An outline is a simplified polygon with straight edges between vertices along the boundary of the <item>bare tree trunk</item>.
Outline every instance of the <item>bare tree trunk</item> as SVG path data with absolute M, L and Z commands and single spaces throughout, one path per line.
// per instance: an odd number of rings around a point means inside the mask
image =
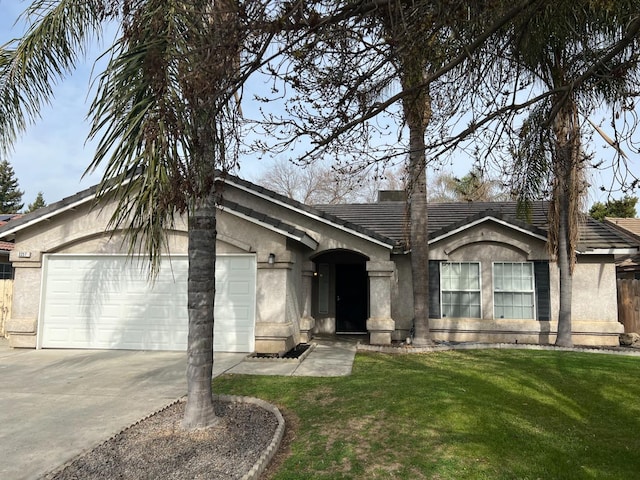
M 195 191 L 192 197 L 195 204 L 189 215 L 189 249 L 188 309 L 189 319 L 187 373 L 187 384 L 188 398 L 182 423 L 183 427 L 189 429 L 209 427 L 217 423 L 212 397 L 212 379 L 214 356 L 214 318 L 216 251 L 216 209 L 222 194 L 221 185 L 215 182 L 217 168 L 226 172 L 229 158 L 236 159 L 226 151 L 232 148 L 233 141 L 227 137 L 227 132 L 234 130 L 237 111 L 223 98 L 224 106 L 219 102 L 229 87 L 227 83 L 228 78 L 238 73 L 241 47 L 238 11 L 239 5 L 237 0 L 224 0 L 213 2 L 206 0 L 200 0 L 194 4 L 194 16 L 202 22 L 193 22 L 203 30 L 193 34 L 193 70 L 186 80 L 186 99 L 195 120 L 196 129 L 189 148 L 191 169 L 189 173 L 194 179 Z
M 182 426 L 187 429 L 210 427 L 218 421 L 213 408 L 212 391 L 213 355 L 216 243 L 216 218 L 215 197 L 212 192 L 205 200 L 198 202 L 188 220 L 189 242 L 188 250 L 189 262 L 188 287 L 188 315 L 189 319 L 187 377 L 188 396 Z

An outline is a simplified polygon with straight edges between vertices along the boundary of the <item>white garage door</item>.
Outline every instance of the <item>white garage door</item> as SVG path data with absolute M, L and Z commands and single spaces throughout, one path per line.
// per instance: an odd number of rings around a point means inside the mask
M 44 348 L 76 348 L 166 350 L 186 350 L 188 329 L 187 292 L 188 263 L 186 256 L 164 258 L 159 276 L 154 285 L 149 285 L 146 274 L 142 272 L 138 263 L 122 256 L 46 255 L 44 261 L 39 345 Z M 226 255 L 217 257 L 214 346 L 216 351 L 250 352 L 254 350 L 255 294 L 255 280 L 256 272 L 255 257 L 251 255 Z

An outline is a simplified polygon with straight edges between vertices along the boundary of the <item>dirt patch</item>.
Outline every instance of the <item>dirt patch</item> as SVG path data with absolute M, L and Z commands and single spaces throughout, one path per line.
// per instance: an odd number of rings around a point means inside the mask
M 333 388 L 328 386 L 322 386 L 305 392 L 301 392 L 301 396 L 302 400 L 308 402 L 312 402 L 318 405 L 323 407 L 327 407 L 335 403 L 339 399 L 335 397 Z

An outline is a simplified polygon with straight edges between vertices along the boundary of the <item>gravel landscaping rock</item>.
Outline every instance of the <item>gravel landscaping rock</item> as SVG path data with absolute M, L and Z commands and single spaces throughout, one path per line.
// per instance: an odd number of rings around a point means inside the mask
M 185 403 L 180 401 L 132 426 L 97 447 L 74 460 L 63 468 L 44 477 L 48 480 L 154 479 L 190 480 L 201 479 L 241 479 L 249 472 L 272 442 L 279 422 L 274 413 L 252 403 L 223 401 L 219 399 L 214 402 L 219 421 L 214 427 L 192 431 L 182 429 L 180 423 L 182 419 Z

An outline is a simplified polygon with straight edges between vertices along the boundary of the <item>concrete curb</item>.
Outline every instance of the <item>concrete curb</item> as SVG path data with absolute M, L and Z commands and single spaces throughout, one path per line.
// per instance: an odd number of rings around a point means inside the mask
M 242 403 L 252 404 L 270 412 L 275 416 L 278 423 L 272 439 L 252 468 L 242 478 L 242 480 L 256 480 L 264 471 L 278 450 L 284 436 L 285 428 L 285 422 L 284 418 L 279 410 L 276 406 L 258 398 L 227 395 L 213 395 L 214 401 Z M 119 435 L 134 427 L 148 419 L 181 402 L 186 402 L 186 397 L 181 397 L 137 421 L 105 440 L 101 441 L 93 446 L 86 449 L 68 461 L 43 475 L 39 478 L 46 480 L 53 478 L 56 474 L 60 473 L 78 459 L 104 444 L 113 440 Z
M 482 343 L 466 343 L 447 345 L 438 345 L 421 347 L 409 346 L 406 345 L 400 346 L 372 345 L 357 343 L 357 351 L 386 353 L 393 354 L 404 354 L 427 353 L 454 350 L 471 350 L 494 349 L 546 350 L 551 351 L 562 351 L 616 355 L 631 356 L 640 356 L 640 351 L 635 351 L 631 349 L 600 348 L 586 347 L 561 347 L 549 345 L 499 343 L 488 344 Z
M 276 417 L 278 424 L 272 440 L 260 457 L 248 473 L 243 476 L 241 480 L 256 480 L 264 471 L 273 458 L 279 448 L 285 432 L 285 420 L 278 408 L 274 405 L 260 399 L 252 397 L 239 397 L 233 396 L 221 395 L 217 398 L 224 399 L 229 399 L 229 401 L 236 401 L 246 403 L 251 403 L 273 413 Z

